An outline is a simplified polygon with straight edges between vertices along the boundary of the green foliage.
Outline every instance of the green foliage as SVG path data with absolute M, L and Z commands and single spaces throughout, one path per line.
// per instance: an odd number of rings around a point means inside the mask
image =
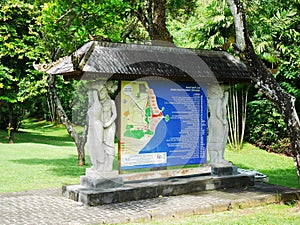
M 72 53 L 84 44 L 90 40 L 107 41 L 117 42 L 121 40 L 121 35 L 128 11 L 128 5 L 125 1 L 119 0 L 103 0 L 99 1 L 87 0 L 51 0 L 42 5 L 42 12 L 38 20 L 40 26 L 40 30 L 42 34 L 41 45 L 48 51 L 48 60 L 56 60 L 63 55 L 68 55 Z M 60 77 L 56 77 L 56 91 L 64 109 L 69 119 L 76 123 L 81 125 L 85 122 L 87 98 L 75 91 L 78 81 L 65 82 Z M 51 115 L 52 119 L 56 115 Z M 84 88 L 80 85 L 79 89 Z
M 299 2 L 295 1 L 258 1 L 246 1 L 248 17 L 248 24 L 252 41 L 253 41 L 257 53 L 274 74 L 277 81 L 285 91 L 296 97 L 296 108 L 299 114 L 300 108 L 300 92 L 299 88 L 300 80 L 300 73 L 299 69 L 300 61 L 300 39 L 299 24 L 300 20 L 299 11 Z M 282 118 L 269 102 L 268 104 L 259 97 L 252 95 L 253 104 L 249 104 L 248 128 L 249 140 L 268 150 L 289 155 L 290 153 L 290 147 Z M 260 117 L 261 125 L 255 125 L 255 130 L 253 124 L 259 123 L 257 109 L 261 113 Z M 259 110 L 258 107 L 262 109 L 266 106 L 266 110 Z M 265 114 L 266 111 L 270 113 Z
M 173 18 L 184 17 L 188 17 L 190 13 L 193 13 L 196 7 L 197 0 L 167 0 L 166 2 L 166 6 L 169 14 L 170 13 L 171 14 Z
M 127 21 L 126 25 L 122 34 L 122 38 L 123 42 L 130 42 L 143 41 L 141 42 L 157 39 L 163 40 L 167 40 L 172 39 L 169 34 L 166 30 L 163 24 L 166 16 L 171 20 L 175 18 L 179 20 L 186 20 L 190 14 L 194 12 L 196 5 L 197 0 L 170 0 L 152 1 L 148 1 L 136 0 L 138 1 L 125 0 L 129 6 L 129 12 L 127 16 Z M 165 18 L 163 15 L 161 11 L 165 11 Z
M 247 140 L 261 148 L 266 150 L 275 152 L 280 153 L 284 153 L 290 156 L 290 147 L 287 143 L 287 133 L 284 121 L 281 114 L 277 110 L 272 103 L 267 100 L 262 100 L 260 97 L 258 100 L 254 100 L 248 103 L 248 112 L 247 121 L 246 134 Z
M 300 83 L 300 33 L 299 29 L 300 19 L 300 13 L 299 1 L 295 0 L 290 1 L 284 0 L 280 1 L 272 0 L 247 0 L 243 1 L 246 12 L 249 34 L 258 55 L 272 72 L 283 89 L 292 95 L 296 97 L 296 108 L 299 113 L 300 109 L 300 91 L 299 87 Z M 225 1 L 219 1 L 213 0 L 206 6 L 199 2 L 196 11 L 186 20 L 182 21 L 178 20 L 170 21 L 169 25 L 176 44 L 180 46 L 232 51 L 231 45 L 235 40 L 235 33 L 231 14 Z M 286 152 L 286 145 L 284 141 L 287 136 L 282 118 L 271 103 L 268 103 L 255 95 L 254 90 L 249 97 L 250 101 L 247 114 L 248 140 L 272 151 Z
M 30 108 L 31 104 L 30 100 L 37 97 L 46 92 L 45 84 L 42 82 L 43 76 L 39 73 L 33 70 L 32 64 L 41 54 L 42 52 L 39 46 L 39 34 L 35 19 L 38 15 L 39 10 L 33 5 L 24 1 L 7 0 L 4 5 L 2 0 L 1 2 L 0 19 L 0 95 L 1 109 L 0 127 L 6 128 L 8 121 L 7 115 L 12 115 L 12 122 L 11 126 L 15 129 L 17 129 L 19 123 L 26 110 Z
M 87 82 L 85 81 L 78 81 L 80 82 L 76 82 L 76 90 L 74 93 L 74 95 L 72 107 L 72 122 L 77 125 L 83 126 L 86 122 L 88 106 L 88 99 L 87 90 L 88 92 Z
M 300 89 L 299 91 L 300 73 L 299 69 L 300 61 L 300 33 L 299 28 L 300 18 L 299 14 L 300 10 L 299 5 L 299 1 L 294 0 L 292 1 L 277 1 L 273 0 L 269 1 L 247 1 L 248 17 L 248 23 L 251 34 L 252 42 L 253 40 L 257 52 L 267 65 L 274 73 L 276 79 L 285 90 L 286 91 L 296 97 L 297 101 L 296 104 L 298 113 L 300 109 Z
M 268 151 L 276 153 L 283 154 L 288 156 L 292 156 L 292 154 L 290 140 L 289 138 L 284 138 L 282 139 L 276 140 L 276 142 L 271 145 L 268 150 Z
M 225 1 L 208 1 L 205 3 L 198 1 L 198 6 L 193 14 L 189 16 L 186 20 L 174 20 L 169 22 L 169 26 L 175 42 L 179 46 L 196 48 L 209 49 L 224 49 L 229 47 L 228 42 L 232 43 L 234 40 L 234 33 L 233 20 L 230 11 L 227 6 Z
M 42 14 L 39 20 L 42 26 L 42 30 L 44 38 L 44 44 L 50 51 L 59 47 L 63 50 L 65 55 L 72 53 L 75 50 L 80 47 L 89 40 L 109 40 L 115 42 L 120 41 L 122 29 L 122 27 L 128 11 L 128 6 L 123 0 L 103 0 L 99 1 L 87 0 L 74 0 L 70 1 L 60 0 L 53 0 L 44 4 Z

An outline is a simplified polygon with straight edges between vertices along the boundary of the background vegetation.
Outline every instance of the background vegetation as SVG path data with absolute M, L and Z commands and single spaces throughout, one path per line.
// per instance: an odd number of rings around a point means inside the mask
M 79 183 L 79 177 L 89 165 L 89 160 L 85 167 L 78 167 L 75 146 L 63 127 L 59 123 L 53 103 L 49 96 L 45 74 L 41 74 L 33 69 L 33 63 L 50 62 L 69 54 L 89 40 L 124 42 L 131 42 L 151 40 L 150 29 L 153 23 L 142 18 L 150 18 L 147 1 L 113 0 L 0 0 L 0 172 L 5 175 L 0 177 L 0 192 L 6 192 L 53 187 L 61 187 L 61 185 Z M 300 111 L 300 33 L 300 0 L 244 0 L 251 39 L 259 56 L 265 63 L 285 90 L 297 98 L 296 105 L 298 112 Z M 232 45 L 235 40 L 233 22 L 230 12 L 224 0 L 166 0 L 167 26 L 176 45 L 183 47 L 223 50 L 235 55 Z M 248 97 L 249 101 L 247 109 L 246 131 L 245 135 L 246 141 L 268 150 L 289 155 L 289 142 L 282 118 L 273 105 L 260 96 L 251 84 Z M 246 143 L 241 151 L 228 150 L 224 157 L 240 167 L 259 171 L 267 175 L 271 183 L 299 188 L 292 158 L 279 154 L 270 154 Z M 243 215 L 243 224 L 262 224 L 266 223 L 279 224 L 299 224 L 299 215 L 293 212 L 289 206 L 276 205 L 257 209 L 256 213 L 251 209 Z M 83 121 L 85 115 L 75 103 L 81 102 L 86 105 L 86 100 L 74 95 L 75 90 L 85 90 L 83 83 L 65 81 L 57 76 L 56 89 L 68 116 L 74 121 Z M 209 222 L 216 224 L 216 217 L 225 224 L 239 223 L 234 219 L 241 216 L 241 211 L 231 211 L 226 213 L 197 217 L 187 221 L 178 221 L 179 224 L 191 224 Z M 16 132 L 14 145 L 8 145 L 8 134 L 12 129 Z M 25 118 L 35 118 L 39 122 L 34 122 Z
M 23 118 L 35 118 L 54 122 L 58 122 L 57 114 L 47 91 L 47 84 L 45 75 L 33 70 L 33 63 L 50 62 L 58 58 L 69 54 L 86 42 L 90 40 L 131 42 L 151 39 L 151 11 L 147 1 L 111 0 L 107 1 L 79 0 L 68 1 L 58 0 L 0 0 L 0 129 L 6 131 L 17 131 L 22 125 Z M 277 80 L 285 90 L 295 96 L 298 113 L 300 110 L 300 50 L 299 46 L 300 42 L 300 5 L 299 0 L 283 0 L 279 1 L 271 0 L 244 0 L 250 34 L 257 53 L 273 73 Z M 185 47 L 223 50 L 235 54 L 232 46 L 235 36 L 232 18 L 225 1 L 221 0 L 166 0 L 167 27 L 177 46 Z M 267 150 L 289 155 L 289 143 L 283 119 L 272 104 L 260 96 L 254 86 L 250 86 L 245 138 L 247 141 Z M 75 122 L 84 121 L 85 115 L 78 103 L 86 104 L 86 99 L 75 99 L 74 94 L 75 90 L 84 90 L 84 86 L 76 81 L 66 82 L 57 76 L 56 85 L 58 95 L 68 116 Z M 24 133 L 18 133 L 16 138 L 20 137 Z
M 298 0 L 289 1 L 285 0 L 278 1 L 272 0 L 265 1 L 257 0 L 245 0 L 244 2 L 249 30 L 251 39 L 258 55 L 272 72 L 284 90 L 296 97 L 296 107 L 299 116 L 300 106 L 300 50 L 299 46 L 300 42 L 299 12 L 300 8 L 300 4 Z M 232 48 L 232 44 L 235 40 L 235 34 L 232 16 L 228 7 L 225 1 L 213 1 L 202 1 L 198 1 L 198 6 L 194 12 L 188 17 L 182 17 L 181 20 L 174 20 L 170 19 L 168 23 L 175 42 L 178 46 L 197 48 L 224 50 L 229 52 L 235 54 Z M 284 122 L 281 116 L 273 105 L 258 93 L 254 85 L 251 85 L 248 98 L 248 107 L 246 126 L 246 140 L 262 148 L 272 151 L 290 154 L 288 140 Z

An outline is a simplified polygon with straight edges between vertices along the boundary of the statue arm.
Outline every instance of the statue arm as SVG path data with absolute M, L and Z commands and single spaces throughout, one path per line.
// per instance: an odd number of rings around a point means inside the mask
M 229 95 L 228 91 L 227 90 L 224 94 L 224 96 L 222 100 L 223 108 L 225 108 L 225 110 L 228 103 Z
M 223 110 L 222 105 L 218 104 L 217 106 L 216 104 L 216 113 L 215 111 L 217 119 L 221 121 L 223 121 L 223 111 L 222 113 Z
M 111 117 L 108 121 L 104 123 L 104 128 L 107 128 L 112 125 L 115 120 L 117 117 L 117 112 L 116 108 L 115 103 L 112 99 L 111 102 L 111 107 L 112 113 Z
M 222 108 L 223 114 L 223 121 L 224 119 L 223 123 L 226 124 L 227 122 L 227 107 L 229 96 L 229 94 L 227 90 L 224 94 L 224 96 L 222 100 L 222 104 L 223 110 Z

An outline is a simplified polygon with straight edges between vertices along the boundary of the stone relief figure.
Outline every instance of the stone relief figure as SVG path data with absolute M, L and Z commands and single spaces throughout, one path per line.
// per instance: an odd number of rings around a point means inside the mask
M 100 165 L 101 158 L 100 153 L 101 155 L 100 150 L 102 143 L 103 130 L 102 127 L 103 127 L 102 122 L 100 119 L 100 103 L 98 99 L 98 91 L 95 89 L 90 89 L 88 92 L 89 103 L 88 116 L 88 129 L 87 146 L 91 161 L 93 170 L 97 170 Z
M 112 171 L 115 152 L 114 140 L 115 134 L 115 120 L 117 116 L 116 107 L 114 101 L 109 98 L 108 92 L 105 86 L 101 85 L 97 87 L 97 85 L 90 85 L 88 93 L 89 100 L 88 119 L 89 126 L 87 142 L 88 149 L 92 165 L 92 170 L 98 172 L 110 172 Z
M 207 145 L 211 163 L 213 166 L 220 165 L 232 165 L 224 159 L 224 153 L 227 141 L 228 135 L 228 123 L 226 115 L 227 109 L 226 109 L 228 101 L 228 92 L 223 90 L 219 85 L 213 85 L 208 88 L 208 104 L 210 115 L 208 122 L 208 141 Z
M 103 132 L 103 141 L 102 145 L 104 154 L 104 166 L 103 170 L 106 171 L 112 171 L 115 152 L 115 148 L 114 141 L 116 128 L 115 124 L 115 120 L 117 116 L 116 105 L 115 107 L 115 102 L 109 97 L 107 89 L 105 87 L 100 90 L 99 97 L 100 103 L 102 106 L 102 110 Z

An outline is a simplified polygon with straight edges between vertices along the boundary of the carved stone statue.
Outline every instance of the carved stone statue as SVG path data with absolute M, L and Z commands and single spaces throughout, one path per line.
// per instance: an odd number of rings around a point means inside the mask
M 114 122 L 117 116 L 116 106 L 114 101 L 110 99 L 106 88 L 105 87 L 100 90 L 99 97 L 100 103 L 102 107 L 102 111 L 101 113 L 103 124 L 103 141 L 102 145 L 104 154 L 104 166 L 103 170 L 106 171 L 112 171 L 115 152 L 115 147 L 114 142 L 116 127 Z
M 208 104 L 210 115 L 208 122 L 208 141 L 207 145 L 211 163 L 213 166 L 220 165 L 232 165 L 224 159 L 224 151 L 226 146 L 228 135 L 228 124 L 226 114 L 227 110 L 226 109 L 228 101 L 228 92 L 223 90 L 219 85 L 213 85 L 208 88 Z
M 90 85 L 90 88 L 88 92 L 89 102 L 88 116 L 89 120 L 89 126 L 87 142 L 88 149 L 92 165 L 92 170 L 96 172 L 110 172 L 112 171 L 115 152 L 114 140 L 115 134 L 115 120 L 117 116 L 116 107 L 114 101 L 110 99 L 107 90 L 105 86 L 101 85 L 97 87 L 97 85 Z

